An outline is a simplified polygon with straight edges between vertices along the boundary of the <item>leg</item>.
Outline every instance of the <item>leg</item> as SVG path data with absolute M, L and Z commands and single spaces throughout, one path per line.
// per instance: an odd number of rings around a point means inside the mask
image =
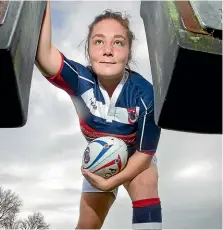
M 82 193 L 81 197 L 80 206 L 80 211 L 78 223 L 76 229 L 100 229 L 102 226 L 109 210 L 114 201 L 114 196 L 110 193 L 100 193 L 95 192 L 91 193 Z
M 158 172 L 156 164 L 156 160 L 155 155 L 151 164 L 148 168 L 133 179 L 132 181 L 125 183 L 124 187 L 125 187 L 132 200 L 133 208 L 133 229 L 162 229 L 162 222 L 161 205 L 158 193 Z
M 82 193 L 80 203 L 80 211 L 78 223 L 76 229 L 100 229 L 102 226 L 107 215 L 109 210 L 113 203 L 117 194 L 117 189 L 113 192 L 102 192 L 94 188 L 84 179 L 83 184 Z

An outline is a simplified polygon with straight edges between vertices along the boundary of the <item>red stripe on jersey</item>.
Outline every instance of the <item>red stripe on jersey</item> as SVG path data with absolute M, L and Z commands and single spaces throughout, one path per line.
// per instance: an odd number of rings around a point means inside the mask
M 135 143 L 136 137 L 136 132 L 132 134 L 128 135 L 118 135 L 109 133 L 105 133 L 100 131 L 98 131 L 90 127 L 81 119 L 80 120 L 80 124 L 82 133 L 88 138 L 97 138 L 105 136 L 112 136 L 123 140 L 127 144 L 131 144 Z
M 151 155 L 151 156 L 155 154 L 155 152 L 148 151 L 148 152 L 138 150 L 136 151 L 144 154 Z
M 55 86 L 64 90 L 70 95 L 74 95 L 74 92 L 73 91 L 64 80 L 61 75 L 61 72 L 63 68 L 64 64 L 64 57 L 62 53 L 60 52 L 62 60 L 61 61 L 61 65 L 58 71 L 54 76 L 48 77 L 46 78 L 49 82 Z

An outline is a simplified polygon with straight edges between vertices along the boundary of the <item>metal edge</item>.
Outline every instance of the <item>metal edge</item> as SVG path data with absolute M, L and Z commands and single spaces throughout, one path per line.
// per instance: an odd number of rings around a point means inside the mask
M 13 28 L 12 29 L 11 36 L 10 36 L 6 47 L 10 47 L 10 43 L 11 44 L 13 39 L 15 35 L 15 31 L 17 28 L 17 26 L 19 22 L 20 16 L 23 10 L 24 1 L 26 0 L 20 0 L 19 6 L 18 13 L 16 16 L 15 20 L 15 24 Z
M 8 11 L 10 3 L 10 0 L 8 0 L 7 8 L 3 18 L 1 22 L 0 21 L 0 26 L 2 26 L 4 24 Z

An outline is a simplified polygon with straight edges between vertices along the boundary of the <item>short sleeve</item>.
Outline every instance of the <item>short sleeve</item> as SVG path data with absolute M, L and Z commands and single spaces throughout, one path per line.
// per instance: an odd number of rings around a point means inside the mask
M 141 112 L 138 121 L 138 128 L 136 140 L 136 145 L 137 151 L 145 153 L 150 155 L 154 155 L 158 146 L 159 141 L 161 132 L 161 128 L 159 127 L 155 124 L 154 115 L 154 100 L 152 96 L 150 103 L 146 106 L 146 103 L 141 98 L 142 103 L 141 108 Z
M 50 83 L 59 88 L 65 91 L 70 95 L 76 96 L 79 92 L 79 82 L 81 78 L 84 79 L 89 77 L 89 74 L 86 73 L 90 71 L 87 68 L 79 63 L 69 59 L 61 52 L 60 52 L 62 60 L 61 65 L 58 71 L 55 75 L 50 77 L 46 77 L 46 78 Z M 82 76 L 85 75 L 84 77 Z

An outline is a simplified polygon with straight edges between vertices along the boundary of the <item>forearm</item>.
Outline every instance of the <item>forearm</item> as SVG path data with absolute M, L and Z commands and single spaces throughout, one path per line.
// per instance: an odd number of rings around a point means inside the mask
M 46 61 L 45 58 L 46 57 L 48 58 L 50 51 L 52 47 L 51 34 L 51 17 L 50 0 L 48 0 L 47 3 L 46 9 L 43 17 L 41 29 L 39 39 L 37 51 L 36 57 L 36 61 L 40 63 L 41 64 Z
M 35 63 L 37 67 L 40 71 L 45 77 L 50 77 L 56 74 L 60 68 L 62 59 L 61 56 L 60 52 L 54 47 L 52 43 L 51 32 L 52 28 L 51 23 L 51 17 L 50 0 L 47 0 L 47 4 L 44 16 L 43 15 L 43 20 L 40 34 L 39 39 L 37 50 Z
M 132 158 L 131 156 L 125 168 L 119 173 L 110 178 L 109 177 L 110 183 L 112 188 L 114 188 L 121 185 L 127 181 L 130 181 L 140 173 L 146 169 L 147 169 L 151 162 L 153 155 L 151 155 L 143 153 L 136 151 L 135 154 L 133 154 Z

